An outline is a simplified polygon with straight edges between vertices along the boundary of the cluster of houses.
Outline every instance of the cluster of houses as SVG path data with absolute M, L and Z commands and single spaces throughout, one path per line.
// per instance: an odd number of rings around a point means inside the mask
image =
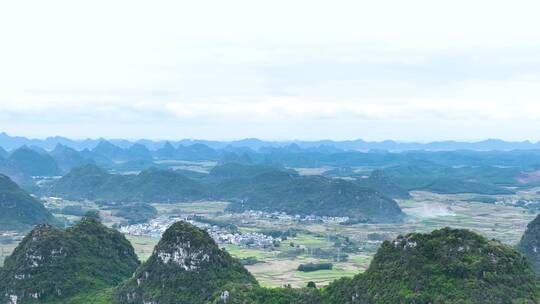
M 540 201 L 536 200 L 519 199 L 511 198 L 512 199 L 507 199 L 496 201 L 495 204 L 499 205 L 503 205 L 519 207 L 525 208 L 531 211 L 532 212 L 536 212 L 540 211 Z
M 232 232 L 228 229 L 213 225 L 198 222 L 193 220 L 188 216 L 178 217 L 180 216 L 170 217 L 162 216 L 145 223 L 129 225 L 120 227 L 119 231 L 125 234 L 137 236 L 143 236 L 160 237 L 165 231 L 168 228 L 177 221 L 186 221 L 202 229 L 205 229 L 214 240 L 219 244 L 229 244 L 238 245 L 243 247 L 256 248 L 267 248 L 275 245 L 278 240 L 264 234 L 253 232 L 246 233 Z
M 328 216 L 306 215 L 292 215 L 282 212 L 268 212 L 251 210 L 247 210 L 239 215 L 248 218 L 256 218 L 275 219 L 300 222 L 319 223 L 337 224 L 349 221 L 349 217 L 332 217 Z
M 228 244 L 239 245 L 243 247 L 256 248 L 266 248 L 274 246 L 279 240 L 267 235 L 259 233 L 254 232 L 244 233 L 232 233 L 225 230 L 217 226 L 213 226 L 206 228 L 212 238 L 219 244 Z

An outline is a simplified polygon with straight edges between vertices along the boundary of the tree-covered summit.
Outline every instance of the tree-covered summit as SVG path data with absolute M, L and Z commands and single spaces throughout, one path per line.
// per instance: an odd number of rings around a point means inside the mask
M 494 240 L 488 240 L 472 231 L 444 228 L 428 234 L 413 233 L 402 236 L 393 241 L 385 241 L 379 249 L 367 271 L 351 279 L 341 279 L 331 284 L 327 290 L 329 303 L 487 303 L 537 303 L 540 291 L 537 278 L 525 257 L 510 247 Z
M 101 224 L 98 220 L 90 218 L 84 218 L 72 227 L 62 230 L 49 225 L 38 225 L 25 237 L 12 254 L 5 261 L 4 267 L 0 269 L 0 304 L 16 299 L 15 303 L 21 304 L 28 303 L 61 303 L 71 298 L 113 287 L 132 275 L 139 263 L 132 246 L 122 234 Z
M 205 303 L 219 289 L 229 283 L 256 284 L 255 278 L 241 265 L 239 261 L 231 257 L 227 252 L 220 249 L 208 233 L 186 222 L 178 222 L 169 227 L 155 248 L 151 257 L 138 268 L 133 278 L 119 288 L 116 292 L 115 303 L 142 303 L 169 304 L 184 303 L 194 304 Z

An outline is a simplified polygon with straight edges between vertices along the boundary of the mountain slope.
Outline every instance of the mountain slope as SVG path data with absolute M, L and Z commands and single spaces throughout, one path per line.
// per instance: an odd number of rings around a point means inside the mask
M 386 241 L 378 251 L 367 271 L 351 279 L 341 279 L 331 284 L 327 291 L 328 303 L 487 303 L 491 304 L 504 303 L 536 303 L 540 298 L 538 282 L 529 263 L 520 253 L 497 241 L 490 241 L 470 231 L 446 228 L 427 234 L 414 233 L 399 237 L 392 242 Z
M 291 214 L 349 217 L 362 222 L 398 222 L 402 220 L 404 215 L 395 201 L 370 188 L 365 188 L 348 181 L 337 179 L 331 179 L 319 176 L 299 176 L 298 174 L 286 171 L 276 170 L 260 174 L 249 180 L 238 180 L 234 179 L 223 182 L 217 187 L 218 191 L 228 190 L 229 199 L 234 198 L 233 203 L 229 206 L 229 210 L 240 211 L 250 209 L 271 212 L 284 212 Z
M 0 147 L 0 159 L 4 159 L 8 157 L 9 155 L 9 154 L 4 148 Z
M 167 229 L 162 238 L 156 246 L 152 255 L 145 263 L 138 268 L 133 278 L 119 288 L 116 294 L 115 303 L 148 303 L 163 304 L 186 303 L 195 304 L 204 303 L 219 289 L 229 283 L 256 284 L 255 278 L 235 259 L 230 256 L 226 251 L 220 250 L 218 246 L 206 232 L 186 222 L 177 222 Z
M 374 170 L 367 179 L 359 179 L 358 182 L 360 185 L 374 189 L 390 197 L 397 198 L 406 199 L 411 197 L 408 191 L 395 182 L 385 174 L 383 170 Z
M 87 165 L 82 167 L 76 168 L 60 179 L 48 190 L 51 195 L 74 199 L 111 200 L 116 201 L 161 202 L 195 200 L 205 197 L 205 192 L 203 186 L 191 179 L 173 171 L 150 169 L 143 171 L 136 175 L 128 175 L 110 174 L 104 170 L 94 165 Z
M 215 167 L 208 176 L 196 180 L 174 171 L 149 169 L 136 175 L 126 175 L 110 174 L 96 166 L 90 165 L 75 169 L 56 182 L 49 191 L 49 195 L 73 199 L 108 200 L 126 202 L 172 202 L 193 201 L 207 199 L 230 201 L 229 210 L 240 212 L 249 209 L 273 212 L 277 211 L 293 214 L 349 217 L 362 222 L 400 222 L 404 215 L 395 201 L 372 189 L 360 186 L 348 181 L 331 179 L 323 177 L 303 177 L 292 171 L 287 171 L 268 166 L 243 165 L 234 163 L 230 163 Z
M 83 157 L 81 153 L 75 150 L 64 145 L 58 144 L 55 149 L 50 152 L 50 154 L 56 162 L 61 170 L 64 172 L 68 172 L 74 168 L 79 167 L 85 164 L 92 163 L 93 161 L 84 157 Z
M 518 245 L 518 249 L 528 258 L 537 274 L 540 274 L 540 214 L 532 221 L 527 225 L 527 228 Z
M 31 178 L 34 176 L 56 176 L 60 175 L 60 170 L 53 158 L 50 155 L 39 153 L 27 147 L 21 147 L 10 154 L 0 165 L 0 172 L 8 176 L 20 185 L 28 185 L 32 184 Z
M 112 160 L 116 160 L 125 159 L 125 151 L 121 148 L 105 140 L 101 140 L 91 152 L 93 153 Z
M 0 174 L 0 230 L 13 230 L 24 229 L 36 224 L 47 223 L 56 223 L 54 216 L 36 199 L 25 192 L 7 176 Z
M 48 225 L 39 225 L 29 233 L 6 260 L 0 276 L 0 295 L 1 303 L 5 303 L 9 299 L 17 299 L 16 304 L 33 303 L 58 303 L 75 296 L 79 296 L 115 286 L 125 279 L 129 278 L 138 265 L 138 260 L 131 245 L 123 235 L 116 231 L 106 227 L 94 219 L 85 218 L 74 226 L 65 230 L 58 229 Z
M 215 294 L 210 301 L 211 304 L 296 304 L 318 304 L 322 303 L 323 299 L 322 293 L 318 290 L 314 288 L 304 288 L 300 289 L 292 288 L 265 288 L 254 285 L 229 284 Z

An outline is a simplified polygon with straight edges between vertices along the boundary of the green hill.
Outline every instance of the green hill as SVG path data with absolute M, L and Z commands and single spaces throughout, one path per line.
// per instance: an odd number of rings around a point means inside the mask
M 540 214 L 532 221 L 527 225 L 527 228 L 518 245 L 518 249 L 528 258 L 537 274 L 540 274 Z
M 400 222 L 404 215 L 396 202 L 375 190 L 357 185 L 349 181 L 338 179 L 331 179 L 319 176 L 303 176 L 290 172 L 273 170 L 275 171 L 260 174 L 249 180 L 239 180 L 233 179 L 222 183 L 217 187 L 218 191 L 226 191 L 233 202 L 229 207 L 230 210 L 239 211 L 250 209 L 271 212 L 284 212 L 291 214 L 349 217 L 364 222 Z
M 367 179 L 358 179 L 357 183 L 362 186 L 374 189 L 390 197 L 395 198 L 405 199 L 410 198 L 409 192 L 404 188 L 395 182 L 385 174 L 383 170 L 374 170 Z
M 19 174 L 26 176 L 55 176 L 60 175 L 60 170 L 51 155 L 39 153 L 27 147 L 22 147 L 12 152 L 6 160 L 3 168 L 8 176 L 10 173 Z
M 167 229 L 159 243 L 157 244 L 151 257 L 136 270 L 134 277 L 118 288 L 115 297 L 115 303 L 152 303 L 167 304 L 186 303 L 193 304 L 206 303 L 213 294 L 228 283 L 256 284 L 255 278 L 241 265 L 239 261 L 233 258 L 225 251 L 221 250 L 209 235 L 204 231 L 186 222 L 177 222 Z
M 97 293 L 101 290 L 115 286 L 132 275 L 139 263 L 131 245 L 123 235 L 116 231 L 106 227 L 94 219 L 85 218 L 74 226 L 64 230 L 58 229 L 48 225 L 40 225 L 35 228 L 25 237 L 12 254 L 5 261 L 4 267 L 0 269 L 0 302 L 5 303 L 10 299 L 16 299 L 16 304 L 35 303 L 63 303 L 74 297 L 84 298 L 84 295 Z
M 470 231 L 446 228 L 427 234 L 414 233 L 399 237 L 392 242 L 386 241 L 378 251 L 367 271 L 351 279 L 341 279 L 331 284 L 326 291 L 328 303 L 484 303 L 488 304 L 507 303 L 538 303 L 540 289 L 535 275 L 529 263 L 519 252 L 495 240 L 488 240 Z
M 37 224 L 46 223 L 55 223 L 56 221 L 52 214 L 44 207 L 42 203 L 22 190 L 19 186 L 8 177 L 4 175 L 0 174 L 0 230 L 14 230 L 25 229 Z
M 231 201 L 230 210 L 240 212 L 249 209 L 272 212 L 277 211 L 293 214 L 329 216 L 347 216 L 363 222 L 400 222 L 404 215 L 396 202 L 377 191 L 348 181 L 317 176 L 309 177 L 301 176 L 294 172 L 267 166 L 255 166 L 230 163 L 217 167 L 206 177 L 190 178 L 179 172 L 165 170 L 151 169 L 143 171 L 137 175 L 126 175 L 110 174 L 94 165 L 89 165 L 74 169 L 55 183 L 48 191 L 50 195 L 73 199 L 106 200 L 124 202 L 177 202 L 209 199 Z
M 93 161 L 84 157 L 81 153 L 69 147 L 59 144 L 50 152 L 50 154 L 63 172 L 68 172 L 72 169 L 89 163 L 93 163 Z
M 143 171 L 136 175 L 126 175 L 110 174 L 104 170 L 94 165 L 85 165 L 85 166 L 74 169 L 55 183 L 48 192 L 52 195 L 73 199 L 107 200 L 118 201 L 161 202 L 194 200 L 204 197 L 203 187 L 193 180 L 173 171 L 150 169 Z

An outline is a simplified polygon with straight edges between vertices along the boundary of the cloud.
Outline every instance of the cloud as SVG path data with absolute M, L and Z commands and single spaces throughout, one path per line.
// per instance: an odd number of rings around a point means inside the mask
M 316 137 L 394 139 L 426 139 L 499 137 L 536 139 L 540 115 L 540 43 L 536 38 L 540 25 L 536 13 L 540 7 L 536 1 L 516 1 L 510 4 L 496 1 L 405 1 L 283 1 L 259 2 L 234 0 L 228 1 L 95 1 L 84 3 L 53 1 L 18 2 L 2 3 L 0 9 L 0 35 L 3 39 L 0 54 L 0 128 L 21 135 L 53 135 L 153 137 L 190 137 L 235 138 L 248 136 L 280 138 L 312 138 Z

